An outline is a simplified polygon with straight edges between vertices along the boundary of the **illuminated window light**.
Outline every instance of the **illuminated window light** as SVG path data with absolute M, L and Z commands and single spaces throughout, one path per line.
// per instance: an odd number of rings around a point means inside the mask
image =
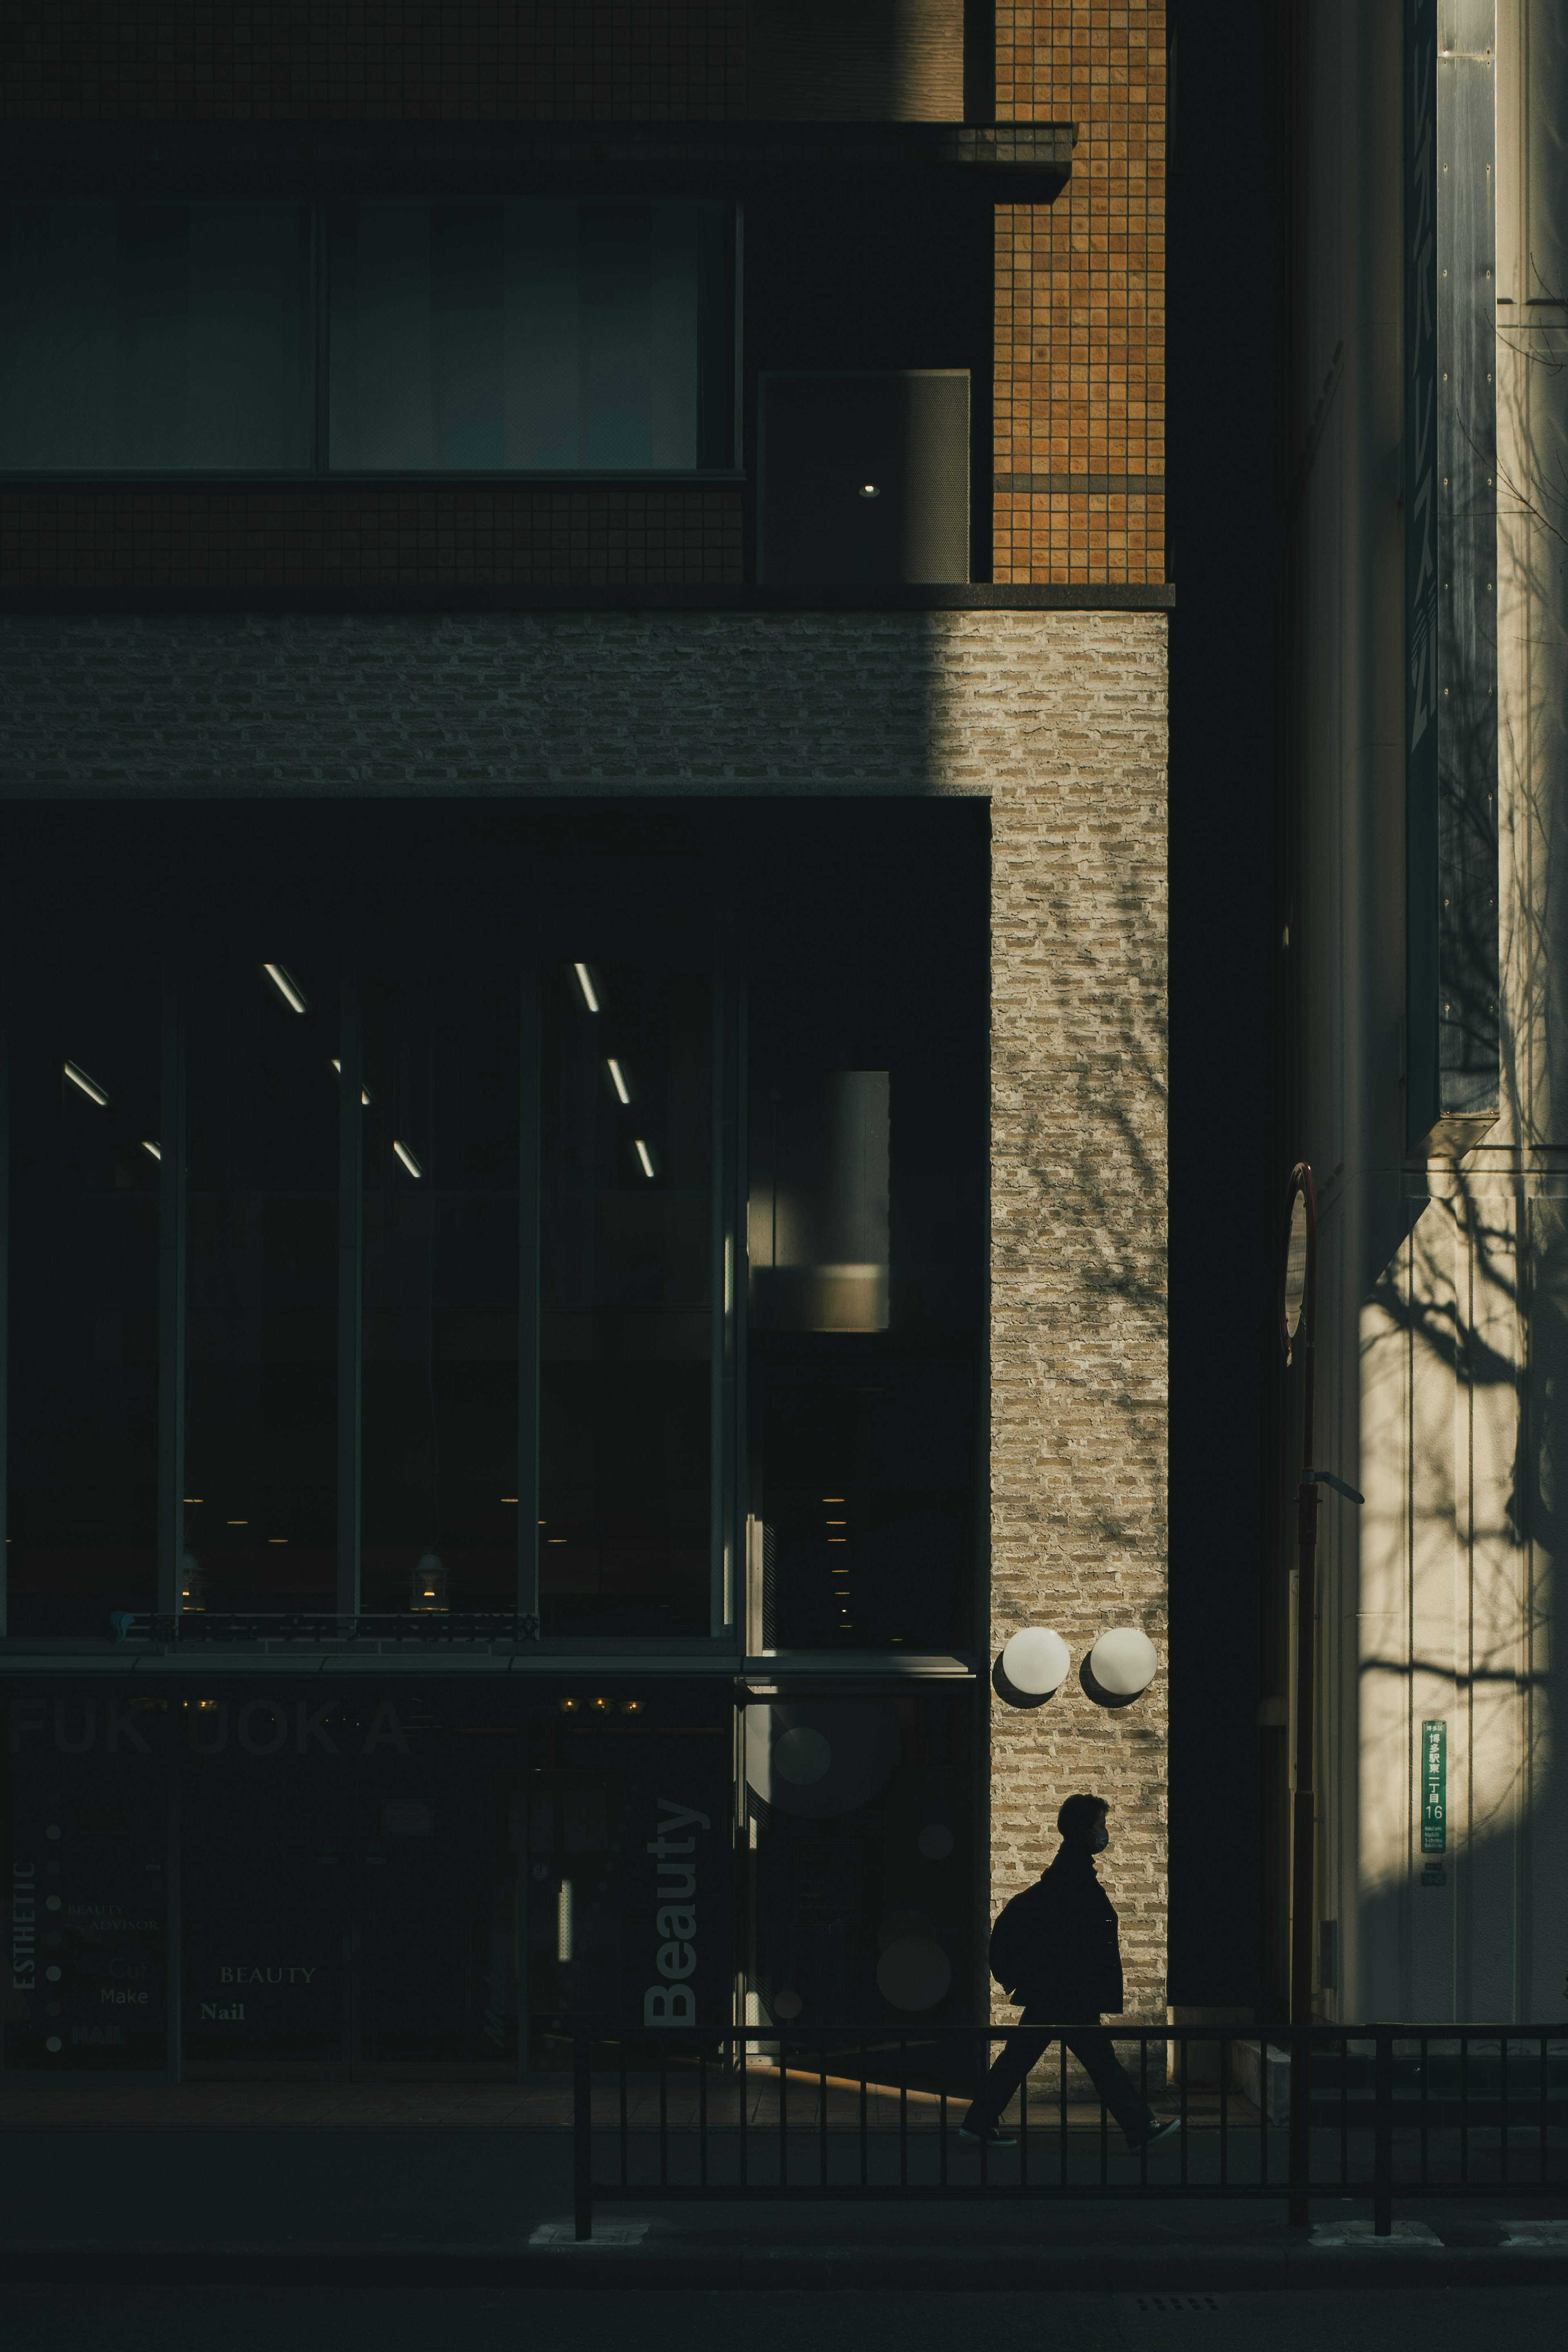
M 842 1545 L 847 1544 L 847 1538 L 844 1537 L 830 1537 L 826 1539 L 831 1545 Z
M 267 1539 L 269 1544 L 275 1545 L 287 1544 L 289 1539 L 284 1538 Z
M 846 1519 L 830 1519 L 824 1524 L 832 1527 L 840 1527 L 847 1525 Z
M 68 1059 L 63 1064 L 64 1075 L 98 1107 L 107 1107 L 110 1098 L 105 1090 L 81 1068 Z
M 141 1147 L 151 1155 L 156 1160 L 161 1162 L 161 1146 L 157 1141 L 142 1139 Z
M 631 1098 L 629 1087 L 618 1058 L 609 1057 L 606 1065 L 619 1102 L 624 1106 L 629 1105 Z
M 367 1107 L 371 1104 L 372 1098 L 368 1090 L 362 1086 L 362 1106 Z M 341 1076 L 342 1072 L 342 1063 L 338 1057 L 331 1057 L 332 1068 Z
M 635 1150 L 645 1176 L 651 1180 L 655 1177 L 656 1171 L 654 1163 L 647 1143 L 640 1139 L 635 1140 Z
M 518 1503 L 519 1499 L 517 1496 L 503 1496 L 500 1498 L 502 1504 L 510 1504 L 514 1505 Z
M 267 961 L 262 969 L 289 1006 L 298 1013 L 303 1014 L 308 1010 L 307 1002 L 294 980 L 281 965 Z
M 226 1523 L 231 1526 L 246 1526 L 249 1523 L 242 1519 L 231 1519 Z
M 392 1148 L 395 1156 L 414 1179 L 420 1179 L 424 1172 L 421 1165 L 405 1144 L 395 1139 Z
M 847 1501 L 847 1497 L 837 1496 L 821 1498 L 825 1505 L 842 1505 Z
M 580 987 L 586 1009 L 592 1013 L 597 1013 L 602 1008 L 587 965 L 583 962 L 575 962 L 573 968 Z

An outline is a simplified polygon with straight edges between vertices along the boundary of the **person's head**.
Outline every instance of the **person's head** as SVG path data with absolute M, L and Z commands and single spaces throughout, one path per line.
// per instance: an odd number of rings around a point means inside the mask
M 1091 1853 L 1103 1851 L 1109 1843 L 1107 1822 L 1108 1804 L 1104 1798 L 1080 1793 L 1069 1796 L 1063 1803 L 1058 1814 L 1057 1827 L 1065 1843 L 1083 1848 Z

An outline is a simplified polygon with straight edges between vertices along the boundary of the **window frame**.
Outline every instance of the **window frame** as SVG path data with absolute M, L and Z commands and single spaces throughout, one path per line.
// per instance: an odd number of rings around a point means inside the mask
M 289 488 L 335 485 L 373 488 L 455 484 L 475 488 L 612 485 L 705 486 L 744 482 L 742 446 L 743 399 L 742 210 L 740 199 L 728 191 L 710 199 L 723 205 L 728 312 L 724 336 L 716 338 L 711 373 L 727 385 L 729 463 L 689 467 L 345 467 L 331 464 L 331 267 L 329 215 L 347 205 L 399 201 L 501 203 L 557 195 L 563 201 L 591 201 L 592 190 L 570 186 L 558 189 L 460 188 L 346 191 L 308 196 L 277 189 L 269 200 L 305 211 L 310 259 L 306 338 L 313 357 L 312 458 L 307 467 L 0 467 L 0 482 L 9 486 L 86 485 L 191 486 L 217 482 Z M 99 191 L 86 199 L 109 204 L 161 200 L 144 190 Z M 226 192 L 193 187 L 182 194 L 160 191 L 163 202 L 223 202 Z M 68 191 L 54 188 L 30 198 L 13 189 L 0 201 L 68 201 Z M 654 205 L 672 199 L 643 191 L 634 200 Z

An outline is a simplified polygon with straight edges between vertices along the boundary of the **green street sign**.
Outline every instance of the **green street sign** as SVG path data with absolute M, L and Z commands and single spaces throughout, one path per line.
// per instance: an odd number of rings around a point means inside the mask
M 1447 1841 L 1447 1724 L 1443 1719 L 1428 1719 L 1422 1722 L 1420 1848 L 1423 1854 L 1444 1853 Z

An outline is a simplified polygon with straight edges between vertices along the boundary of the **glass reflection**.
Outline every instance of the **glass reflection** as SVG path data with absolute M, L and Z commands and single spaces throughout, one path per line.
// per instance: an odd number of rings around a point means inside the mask
M 0 205 L 0 337 L 6 348 L 5 397 L 0 403 L 0 466 L 19 468 L 264 468 L 310 466 L 313 430 L 310 226 L 304 205 L 266 201 L 127 201 L 47 198 Z
M 263 951 L 199 966 L 188 989 L 188 1110 L 186 1441 L 183 1602 L 185 1609 L 274 1611 L 336 1606 L 337 1413 L 338 956 L 328 947 L 308 943 L 277 960 L 282 978 L 268 974 Z
M 339 468 L 690 468 L 730 462 L 725 208 L 714 203 L 512 200 L 501 202 L 395 200 L 337 207 L 331 214 L 331 463 Z
M 985 1197 L 986 841 L 970 810 L 931 810 L 879 820 L 875 841 L 857 856 L 844 820 L 830 856 L 801 823 L 764 857 L 751 927 L 747 1247 L 749 1449 L 748 1636 L 766 1649 L 946 1648 L 965 1643 L 982 1504 Z
M 35 969 L 16 1003 L 12 1058 L 12 1147 L 9 1489 L 10 1631 L 19 1633 L 104 1633 L 110 1611 L 148 1611 L 155 1602 L 159 1196 L 159 985 L 155 969 L 141 986 L 127 986 L 127 965 L 89 953 L 59 970 Z
M 402 958 L 372 964 L 365 976 L 362 1599 L 368 1610 L 512 1610 L 516 1605 L 518 1531 L 519 1013 L 521 982 L 515 957 L 445 953 L 434 973 Z
M 961 2020 L 971 2011 L 974 1855 L 966 1760 L 969 1701 L 963 1695 L 929 1689 L 889 1697 L 802 1696 L 744 1708 L 745 1795 L 751 1829 L 752 1947 L 748 1958 L 749 2012 L 761 2028 L 778 2023 L 810 2032 L 846 2027 L 905 2030 Z M 916 2044 L 905 2060 L 923 2072 L 941 2061 Z
M 552 971 L 545 984 L 542 1119 L 541 1605 L 547 1633 L 705 1634 L 709 1632 L 711 1302 L 711 982 L 707 975 L 592 959 Z

